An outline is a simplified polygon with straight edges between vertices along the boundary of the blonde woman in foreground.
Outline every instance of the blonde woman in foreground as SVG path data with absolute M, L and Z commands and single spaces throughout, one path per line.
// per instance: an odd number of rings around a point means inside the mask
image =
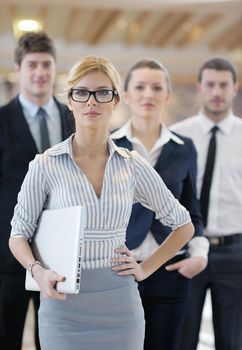
M 67 85 L 69 110 L 73 112 L 77 132 L 65 141 L 49 149 L 43 154 L 37 156 L 31 164 L 19 194 L 12 223 L 12 231 L 10 241 L 10 247 L 14 255 L 26 269 L 32 265 L 32 273 L 41 290 L 41 303 L 39 314 L 40 337 L 42 350 L 124 350 L 142 350 L 144 337 L 144 316 L 136 281 L 141 281 L 149 276 L 168 260 L 192 237 L 194 229 L 188 212 L 173 196 L 154 169 L 138 154 L 116 146 L 108 136 L 109 121 L 120 100 L 120 77 L 112 63 L 105 58 L 89 56 L 83 58 L 70 72 Z M 36 263 L 28 242 L 34 235 L 40 213 L 46 208 L 52 209 L 83 204 L 87 211 L 87 224 L 85 230 L 85 247 L 83 255 L 81 290 L 77 295 L 64 295 L 56 291 L 56 283 L 64 278 Z M 154 211 L 157 218 L 164 224 L 171 227 L 173 231 L 152 255 L 139 264 L 125 246 L 126 231 L 133 203 L 139 202 Z

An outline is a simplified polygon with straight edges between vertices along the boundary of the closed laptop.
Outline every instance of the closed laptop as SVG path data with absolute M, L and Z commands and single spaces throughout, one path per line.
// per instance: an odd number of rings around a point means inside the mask
M 65 281 L 57 283 L 56 288 L 59 292 L 73 294 L 78 293 L 80 288 L 81 268 L 80 269 L 82 255 L 84 230 L 86 223 L 86 214 L 85 207 L 81 206 L 70 207 L 50 210 L 51 209 L 44 210 L 40 217 L 37 228 L 32 241 L 31 246 L 35 259 L 39 261 L 45 268 L 48 268 L 56 272 L 57 274 L 65 276 Z M 35 280 L 31 277 L 30 273 L 26 270 L 26 277 L 25 286 L 26 290 L 40 291 L 39 287 Z

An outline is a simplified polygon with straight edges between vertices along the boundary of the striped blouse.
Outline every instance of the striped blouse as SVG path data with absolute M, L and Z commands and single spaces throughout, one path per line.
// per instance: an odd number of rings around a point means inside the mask
M 81 205 L 86 206 L 87 218 L 86 227 L 84 233 L 84 246 L 82 260 L 83 268 L 95 268 L 111 266 L 111 258 L 115 256 L 114 249 L 125 244 L 126 231 L 133 203 L 139 202 L 156 213 L 156 218 L 160 220 L 163 224 L 175 229 L 189 222 L 190 218 L 189 213 L 173 196 L 154 169 L 136 152 L 117 147 L 112 140 L 108 138 L 109 157 L 105 170 L 102 191 L 99 199 L 88 179 L 74 161 L 72 149 L 73 136 L 49 149 L 41 155 L 37 155 L 30 165 L 18 196 L 18 201 L 14 211 L 11 236 L 16 237 L 23 237 L 30 241 L 35 232 L 39 216 L 43 209 L 54 209 L 72 206 Z

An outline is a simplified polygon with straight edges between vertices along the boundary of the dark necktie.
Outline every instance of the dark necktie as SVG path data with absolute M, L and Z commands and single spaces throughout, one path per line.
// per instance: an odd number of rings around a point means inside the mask
M 201 192 L 200 199 L 200 204 L 204 227 L 208 226 L 207 225 L 208 212 L 209 204 L 209 195 L 212 181 L 214 166 L 216 154 L 216 132 L 220 129 L 216 126 L 214 126 L 210 131 L 211 135 L 212 133 L 210 140 L 208 150 L 206 163 Z
M 50 147 L 49 135 L 46 121 L 47 115 L 46 111 L 42 108 L 40 107 L 37 114 L 38 115 L 40 134 L 40 138 L 41 152 L 43 152 Z

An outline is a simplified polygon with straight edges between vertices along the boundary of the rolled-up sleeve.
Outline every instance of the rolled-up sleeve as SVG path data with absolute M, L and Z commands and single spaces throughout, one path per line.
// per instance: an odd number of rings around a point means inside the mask
M 14 215 L 11 221 L 12 228 L 11 233 L 11 237 L 23 237 L 30 241 L 36 229 L 38 220 L 43 208 L 48 195 L 47 183 L 43 174 L 39 163 L 40 155 L 37 155 L 33 161 L 29 165 L 29 169 L 22 184 L 21 189 L 18 195 L 18 199 L 14 211 Z
M 178 228 L 191 221 L 189 213 L 186 208 L 181 205 L 178 200 L 176 200 L 172 194 L 168 189 L 161 178 L 158 174 L 149 163 L 136 152 L 132 150 L 131 155 L 133 160 L 135 177 L 135 184 L 134 203 L 139 202 L 145 207 L 154 211 L 156 215 L 156 219 L 160 221 L 163 224 L 170 227 L 174 230 Z

